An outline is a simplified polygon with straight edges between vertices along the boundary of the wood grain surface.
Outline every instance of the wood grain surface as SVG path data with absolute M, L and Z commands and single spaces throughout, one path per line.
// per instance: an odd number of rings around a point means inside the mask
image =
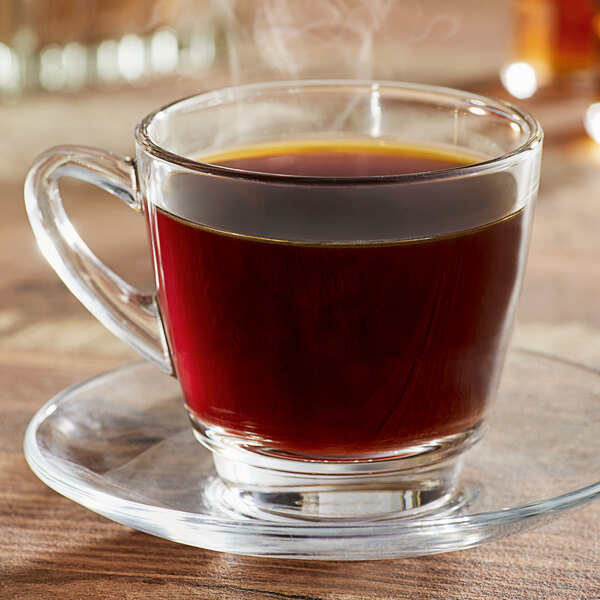
M 2 207 L 0 237 L 0 598 L 121 599 L 175 598 L 288 599 L 403 599 L 408 600 L 499 599 L 591 600 L 600 598 L 600 503 L 593 504 L 544 527 L 471 550 L 423 558 L 352 563 L 270 560 L 230 555 L 186 547 L 146 535 L 104 519 L 49 490 L 30 472 L 23 456 L 22 441 L 27 422 L 45 401 L 68 385 L 134 358 L 134 354 L 102 328 L 72 297 L 43 260 L 31 235 L 22 204 L 22 183 L 31 160 L 41 150 L 56 143 L 87 143 L 127 154 L 133 151 L 132 129 L 138 118 L 167 100 L 194 91 L 189 82 L 146 89 L 83 94 L 76 97 L 32 97 L 12 107 L 0 107 Z M 600 150 L 574 128 L 549 138 L 545 150 L 542 187 L 516 336 L 519 343 L 600 367 Z M 144 228 L 139 216 L 106 195 L 76 184 L 64 186 L 68 212 L 98 255 L 127 279 L 149 287 L 151 279 Z M 564 107 L 558 105 L 544 111 L 548 126 L 565 118 Z

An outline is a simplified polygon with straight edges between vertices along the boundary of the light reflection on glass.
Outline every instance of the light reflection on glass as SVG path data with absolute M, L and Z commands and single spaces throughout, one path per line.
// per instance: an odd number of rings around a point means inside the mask
M 370 103 L 371 124 L 370 135 L 373 137 L 381 137 L 381 119 L 382 115 L 381 102 L 380 104 L 381 97 L 378 84 L 373 84 L 371 88 Z

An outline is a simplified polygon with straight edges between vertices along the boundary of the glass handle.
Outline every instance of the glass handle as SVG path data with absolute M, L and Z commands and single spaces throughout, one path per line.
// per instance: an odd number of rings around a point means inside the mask
M 37 158 L 27 177 L 25 187 L 25 200 L 28 216 L 42 253 L 69 289 L 100 322 L 144 357 L 168 374 L 174 374 L 173 367 L 157 300 L 156 294 L 145 294 L 123 280 L 100 261 L 85 244 L 66 215 L 58 187 L 60 177 L 70 177 L 88 182 L 109 192 L 138 212 L 142 212 L 142 203 L 137 192 L 135 164 L 133 160 L 101 150 L 78 146 L 61 146 L 49 150 Z

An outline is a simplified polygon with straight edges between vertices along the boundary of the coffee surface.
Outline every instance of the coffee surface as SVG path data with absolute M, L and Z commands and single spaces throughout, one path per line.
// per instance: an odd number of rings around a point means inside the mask
M 177 373 L 189 408 L 206 426 L 217 426 L 232 434 L 257 437 L 276 450 L 307 456 L 336 457 L 385 455 L 409 446 L 463 431 L 479 423 L 497 383 L 524 260 L 527 220 L 524 209 L 505 214 L 515 203 L 515 184 L 492 176 L 465 184 L 434 188 L 430 205 L 414 207 L 414 221 L 443 234 L 413 239 L 353 241 L 346 236 L 342 243 L 266 239 L 229 230 L 221 231 L 150 205 L 149 221 L 158 275 L 158 291 Z M 446 156 L 375 151 L 369 147 L 330 151 L 303 146 L 297 151 L 270 155 L 258 151 L 219 161 L 230 168 L 301 175 L 354 176 L 423 172 L 463 165 Z M 275 205 L 278 198 L 312 196 L 312 207 L 327 201 L 328 188 L 287 185 L 263 186 L 260 202 Z M 382 221 L 369 215 L 378 202 L 378 186 L 362 186 L 362 204 L 350 207 L 375 228 Z M 467 206 L 475 209 L 479 225 L 445 234 L 447 221 L 459 225 Z M 195 180 L 197 198 L 202 198 L 206 176 L 199 174 L 187 179 L 185 203 L 191 202 L 190 185 Z M 236 203 L 257 202 L 251 187 L 245 199 L 238 188 Z M 307 218 L 328 220 L 336 216 L 316 209 Z M 411 211 L 406 211 L 398 229 L 410 231 Z M 287 221 L 285 211 L 270 219 L 270 228 Z M 427 203 L 427 188 L 420 188 L 414 202 Z M 408 193 L 400 185 L 396 196 Z M 224 180 L 221 192 L 231 191 Z M 355 213 L 352 222 L 362 221 Z M 391 232 L 395 223 L 385 224 Z
M 342 178 L 401 175 L 443 170 L 465 165 L 477 161 L 474 157 L 458 156 L 443 149 L 427 149 L 375 140 L 348 140 L 344 142 L 327 140 L 285 143 L 275 143 L 245 148 L 201 158 L 203 162 L 251 172 L 310 177 Z
M 451 169 L 469 162 L 469 157 L 457 157 L 438 149 L 421 149 L 388 143 L 381 145 L 369 139 L 364 141 L 325 142 L 273 143 L 208 157 L 203 160 L 228 168 L 226 172 L 212 173 L 176 172 L 168 177 L 159 196 L 159 208 L 186 221 L 224 232 L 269 240 L 289 242 L 353 244 L 426 238 L 466 231 L 501 219 L 517 211 L 516 182 L 508 172 L 475 172 L 466 177 L 459 176 Z M 426 171 L 441 170 L 443 178 L 432 178 Z

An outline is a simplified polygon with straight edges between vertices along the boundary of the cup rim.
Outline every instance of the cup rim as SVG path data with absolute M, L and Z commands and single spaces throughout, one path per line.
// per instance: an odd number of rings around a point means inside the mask
M 251 83 L 217 89 L 175 100 L 151 112 L 138 123 L 135 129 L 136 142 L 141 149 L 156 159 L 196 172 L 230 178 L 285 184 L 320 185 L 362 185 L 423 182 L 471 176 L 484 171 L 498 171 L 511 167 L 524 154 L 534 150 L 543 142 L 543 131 L 539 122 L 529 113 L 506 101 L 449 87 L 415 83 L 379 80 L 339 79 L 309 79 Z M 410 95 L 433 99 L 452 99 L 468 108 L 483 110 L 502 115 L 523 127 L 525 134 L 529 129 L 529 134 L 524 142 L 510 151 L 496 157 L 465 165 L 438 170 L 416 173 L 381 175 L 339 176 L 334 177 L 269 173 L 233 168 L 194 160 L 166 149 L 151 139 L 150 128 L 155 119 L 182 110 L 191 110 L 199 105 L 212 106 L 222 100 L 233 100 L 238 95 L 256 95 L 266 91 L 310 89 L 309 88 L 363 89 L 367 91 L 379 91 L 385 88 Z

